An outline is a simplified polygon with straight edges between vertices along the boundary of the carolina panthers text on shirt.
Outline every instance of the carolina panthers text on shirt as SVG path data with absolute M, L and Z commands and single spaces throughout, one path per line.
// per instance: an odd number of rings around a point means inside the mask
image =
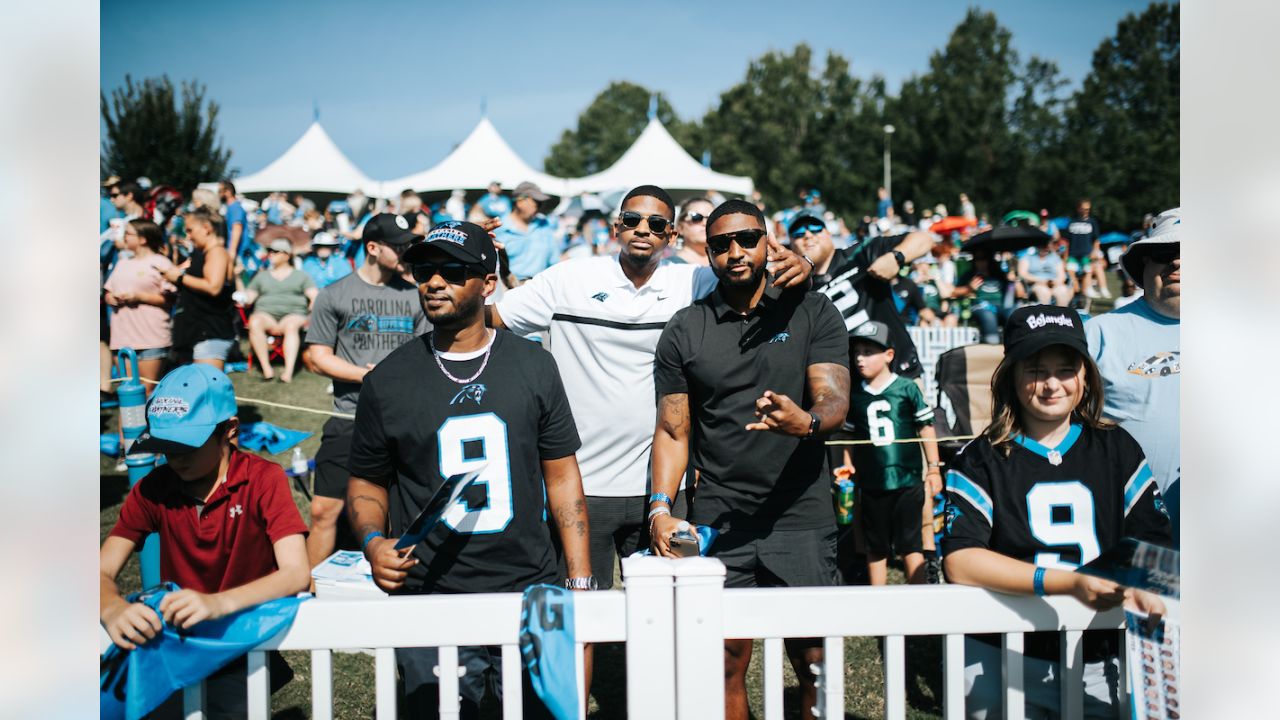
M 344 329 L 352 332 L 350 343 L 354 349 L 366 350 L 385 349 L 396 349 L 406 340 L 400 335 L 412 335 L 414 331 L 413 302 L 408 300 L 381 298 L 374 299 L 357 297 L 351 299 L 350 315 Z

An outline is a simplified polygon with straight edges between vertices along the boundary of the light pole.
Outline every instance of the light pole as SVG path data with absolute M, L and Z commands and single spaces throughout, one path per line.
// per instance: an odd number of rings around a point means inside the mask
M 883 184 L 889 197 L 892 198 L 891 175 L 891 137 L 895 130 L 894 126 L 890 124 L 886 124 L 883 128 L 885 134 L 884 155 L 884 173 Z

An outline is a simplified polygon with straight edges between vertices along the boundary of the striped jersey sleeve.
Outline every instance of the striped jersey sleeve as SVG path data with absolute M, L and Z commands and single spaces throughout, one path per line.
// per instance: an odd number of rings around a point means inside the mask
M 947 502 L 942 549 L 944 555 L 959 549 L 974 547 L 988 548 L 990 544 L 995 509 L 992 497 L 992 478 L 987 470 L 989 466 L 979 460 L 975 442 L 985 442 L 980 439 L 969 444 L 956 457 L 946 475 L 946 498 Z

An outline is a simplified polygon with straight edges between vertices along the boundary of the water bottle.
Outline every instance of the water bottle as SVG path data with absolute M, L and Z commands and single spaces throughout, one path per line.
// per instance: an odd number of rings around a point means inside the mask
M 291 458 L 291 468 L 294 475 L 300 477 L 305 477 L 309 471 L 308 460 L 300 447 L 294 447 Z
M 124 451 L 127 453 L 132 444 L 146 429 L 146 394 L 145 389 L 139 377 L 138 361 L 135 351 L 130 348 L 119 349 L 117 362 L 119 375 L 127 379 L 120 383 L 117 392 L 120 422 L 124 438 Z
M 855 495 L 855 486 L 853 481 L 847 478 L 837 479 L 837 521 L 839 525 L 849 525 L 853 523 Z

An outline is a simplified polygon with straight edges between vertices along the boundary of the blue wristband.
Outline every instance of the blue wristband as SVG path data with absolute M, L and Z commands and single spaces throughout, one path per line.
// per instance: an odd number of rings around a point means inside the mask
M 671 497 L 664 493 L 656 492 L 649 497 L 648 503 L 651 504 L 655 502 L 665 502 L 668 506 L 672 505 L 672 501 Z
M 1033 588 L 1036 595 L 1041 596 L 1045 596 L 1046 592 L 1044 584 L 1046 569 L 1042 567 L 1037 567 L 1033 576 Z
M 362 553 L 366 550 L 370 541 L 376 537 L 385 537 L 385 535 L 380 531 L 375 530 L 367 534 L 364 538 L 361 545 Z

